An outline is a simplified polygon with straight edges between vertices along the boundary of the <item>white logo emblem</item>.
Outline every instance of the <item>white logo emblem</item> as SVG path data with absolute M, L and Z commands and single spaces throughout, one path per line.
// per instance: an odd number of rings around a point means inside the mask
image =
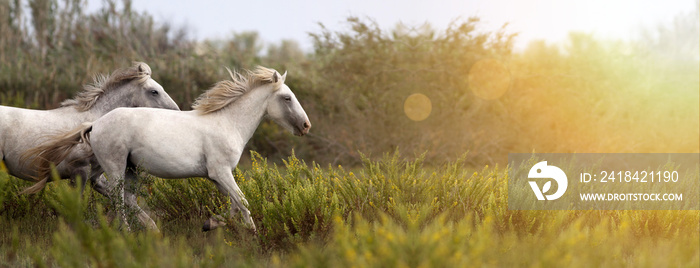
M 548 166 L 545 160 L 534 165 L 529 172 L 528 178 L 533 179 L 549 178 L 554 179 L 558 186 L 557 190 L 555 193 L 548 195 L 544 195 L 551 187 L 551 181 L 547 181 L 543 186 L 541 190 L 540 189 L 535 181 L 529 181 L 529 183 L 538 200 L 555 200 L 561 197 L 566 192 L 568 184 L 568 180 L 566 174 L 558 167 L 550 165 Z

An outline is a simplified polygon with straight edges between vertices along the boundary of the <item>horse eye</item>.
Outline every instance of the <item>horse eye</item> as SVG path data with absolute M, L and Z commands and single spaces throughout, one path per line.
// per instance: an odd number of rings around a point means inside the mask
M 285 96 L 284 99 L 285 101 L 290 102 L 291 101 L 291 97 L 289 96 Z
M 151 90 L 150 93 L 155 96 L 156 95 L 158 95 L 158 91 L 154 90 Z

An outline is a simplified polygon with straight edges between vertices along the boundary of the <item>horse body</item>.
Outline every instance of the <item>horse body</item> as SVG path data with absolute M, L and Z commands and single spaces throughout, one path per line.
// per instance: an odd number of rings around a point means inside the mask
M 23 164 L 20 160 L 23 154 L 28 150 L 48 140 L 47 134 L 52 134 L 73 129 L 81 122 L 91 121 L 98 118 L 89 112 L 79 112 L 72 107 L 64 107 L 48 111 L 23 109 L 19 108 L 0 106 L 0 153 L 9 172 L 16 177 L 26 180 L 33 180 L 33 176 L 37 175 L 35 170 Z M 67 170 L 59 170 L 59 173 L 66 174 Z
M 222 81 L 199 98 L 194 106 L 195 110 L 185 112 L 146 108 L 116 109 L 66 139 L 55 141 L 54 146 L 79 141 L 79 137 L 89 135 L 89 142 L 95 157 L 110 179 L 117 179 L 116 185 L 123 185 L 119 193 L 126 206 L 135 210 L 141 222 L 151 229 L 157 229 L 155 223 L 138 207 L 134 193 L 137 178 L 134 167 L 159 177 L 170 178 L 205 177 L 214 183 L 220 191 L 228 195 L 231 200 L 231 213 L 241 212 L 245 221 L 251 228 L 255 229 L 246 201 L 232 174 L 240 159 L 244 147 L 265 115 L 297 135 L 305 135 L 311 126 L 306 114 L 290 89 L 283 83 L 286 76 L 270 69 L 259 67 L 254 73 L 250 73 L 248 78 L 231 73 L 233 81 Z M 47 155 L 48 159 L 59 161 Z
M 204 134 L 212 132 L 211 128 L 216 122 L 207 118 L 199 118 L 196 111 L 178 112 L 145 108 L 135 108 L 125 109 L 119 108 L 108 114 L 102 119 L 94 123 L 92 132 L 90 132 L 91 142 L 98 157 L 109 152 L 101 152 L 107 149 L 111 152 L 123 153 L 125 158 L 128 153 L 129 158 L 123 161 L 142 167 L 148 167 L 147 171 L 151 174 L 163 178 L 204 177 L 208 176 L 204 162 L 206 157 L 203 151 L 212 146 L 220 146 L 224 144 L 213 144 L 212 139 L 221 140 L 221 136 L 213 138 Z M 115 125 L 119 125 L 119 128 L 111 128 Z
M 94 85 L 87 85 L 84 91 L 78 94 L 77 98 L 63 102 L 62 107 L 51 110 L 35 110 L 0 106 L 0 157 L 5 163 L 10 174 L 21 179 L 33 181 L 48 174 L 37 171 L 36 166 L 24 164 L 32 160 L 36 154 L 32 149 L 51 139 L 51 136 L 69 131 L 77 127 L 82 123 L 93 121 L 117 107 L 132 107 L 145 106 L 179 110 L 177 105 L 157 82 L 150 78 L 151 70 L 145 63 L 137 63 L 129 68 L 118 70 L 108 77 L 97 77 Z M 101 173 L 98 166 L 91 170 L 91 159 L 83 159 L 85 154 L 89 152 L 89 148 L 82 146 L 68 153 L 64 161 L 58 162 L 56 166 L 60 177 L 64 178 L 79 175 L 94 182 Z M 73 162 L 79 158 L 81 161 Z

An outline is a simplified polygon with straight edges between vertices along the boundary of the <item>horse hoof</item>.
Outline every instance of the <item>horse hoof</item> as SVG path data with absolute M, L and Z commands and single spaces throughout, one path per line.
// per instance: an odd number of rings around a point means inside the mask
M 226 226 L 226 222 L 222 220 L 216 219 L 215 217 L 211 217 L 213 218 L 210 218 L 206 221 L 205 222 L 202 228 L 203 233 L 204 232 L 207 232 L 213 230 L 222 226 Z

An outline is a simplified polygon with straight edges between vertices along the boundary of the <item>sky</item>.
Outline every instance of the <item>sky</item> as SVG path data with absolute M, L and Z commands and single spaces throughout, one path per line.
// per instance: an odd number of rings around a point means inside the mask
M 611 38 L 629 40 L 639 36 L 643 27 L 654 27 L 659 24 L 670 24 L 676 15 L 697 10 L 698 0 L 569 0 L 565 1 L 551 0 L 433 0 L 427 1 L 401 0 L 338 0 L 316 1 L 303 0 L 239 1 L 211 0 L 185 1 L 173 0 L 133 0 L 133 8 L 138 11 L 145 11 L 154 16 L 157 21 L 170 23 L 177 27 L 186 27 L 195 39 L 215 39 L 231 37 L 235 32 L 257 31 L 266 43 L 276 43 L 283 39 L 292 39 L 298 41 L 303 49 L 311 51 L 312 45 L 308 33 L 321 31 L 317 23 L 322 23 L 331 30 L 347 30 L 349 26 L 344 21 L 349 16 L 374 19 L 382 29 L 392 29 L 399 21 L 414 27 L 427 22 L 436 29 L 445 30 L 451 21 L 475 16 L 481 18 L 481 31 L 495 31 L 508 22 L 508 33 L 519 33 L 515 45 L 516 50 L 524 48 L 533 40 L 544 40 L 552 43 L 564 41 L 570 31 L 591 33 L 601 38 Z M 88 10 L 96 10 L 102 5 L 102 0 L 88 0 Z

